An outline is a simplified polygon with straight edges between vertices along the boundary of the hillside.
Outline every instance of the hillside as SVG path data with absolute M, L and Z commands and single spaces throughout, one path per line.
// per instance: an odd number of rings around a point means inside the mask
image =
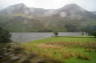
M 12 32 L 27 32 L 38 31 L 36 32 L 41 31 L 70 31 L 74 32 L 75 31 L 83 31 L 81 30 L 85 27 L 86 28 L 88 26 L 96 26 L 96 15 L 92 12 L 86 10 L 75 4 L 69 4 L 61 8 L 57 9 L 50 9 L 34 8 L 29 8 L 25 5 L 21 3 L 19 4 L 14 5 L 7 7 L 7 8 L 0 11 L 0 25 L 5 28 Z

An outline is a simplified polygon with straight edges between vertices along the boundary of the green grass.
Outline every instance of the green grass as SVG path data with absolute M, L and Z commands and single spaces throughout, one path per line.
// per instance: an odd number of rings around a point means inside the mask
M 96 38 L 92 37 L 49 37 L 51 38 L 47 38 L 40 40 L 35 40 L 31 42 L 23 43 L 22 44 L 25 49 L 28 53 L 34 52 L 38 54 L 43 57 L 51 58 L 62 62 L 63 63 L 96 63 L 96 59 L 95 61 L 96 57 Z

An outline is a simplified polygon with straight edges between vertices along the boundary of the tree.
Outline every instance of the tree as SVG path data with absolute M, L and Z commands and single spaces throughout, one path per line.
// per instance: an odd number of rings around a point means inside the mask
M 96 31 L 94 31 L 90 33 L 92 35 L 96 37 Z
M 11 34 L 7 31 L 4 29 L 0 27 L 0 42 L 10 42 L 11 40 L 10 41 Z
M 66 30 L 67 28 L 67 32 L 74 32 L 79 31 L 79 29 L 77 25 L 77 24 L 68 23 L 66 24 L 65 25 Z
M 89 36 L 90 35 L 94 35 L 93 36 L 95 35 L 96 37 L 95 33 L 96 35 L 96 25 L 90 25 L 86 27 L 84 27 L 83 31 L 87 32 Z
M 58 36 L 58 32 L 54 32 L 54 35 L 55 37 Z

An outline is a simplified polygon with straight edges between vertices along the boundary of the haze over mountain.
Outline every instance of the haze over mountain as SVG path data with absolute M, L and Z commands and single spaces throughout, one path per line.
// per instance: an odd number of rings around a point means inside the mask
M 75 4 L 70 4 L 58 9 L 51 9 L 35 8 L 29 8 L 22 3 L 14 5 L 7 7 L 9 8 L 3 9 L 4 10 L 0 11 L 0 14 L 3 18 L 0 19 L 5 21 L 0 21 L 0 23 L 1 23 L 7 26 L 3 26 L 2 24 L 2 27 L 6 28 L 10 31 L 82 31 L 80 30 L 84 27 L 81 26 L 85 26 L 85 27 L 90 24 L 91 26 L 91 24 L 94 25 L 92 24 L 96 25 L 96 15 L 92 12 L 90 12 L 86 10 Z
M 96 10 L 95 12 L 92 13 L 96 14 Z

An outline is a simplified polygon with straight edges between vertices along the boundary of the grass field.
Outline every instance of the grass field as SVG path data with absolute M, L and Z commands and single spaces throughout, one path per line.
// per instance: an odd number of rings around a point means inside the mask
M 62 63 L 96 63 L 96 38 L 90 37 L 49 37 L 51 38 L 47 38 L 40 40 L 35 40 L 31 42 L 23 43 L 22 44 L 22 45 L 28 53 L 34 52 L 35 53 L 43 57 L 52 59 L 60 61 Z

